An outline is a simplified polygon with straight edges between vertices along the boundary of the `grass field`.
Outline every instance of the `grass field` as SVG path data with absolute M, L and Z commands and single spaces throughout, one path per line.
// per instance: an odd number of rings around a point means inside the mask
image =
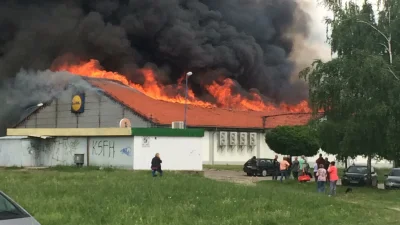
M 161 178 L 152 178 L 148 172 L 116 171 L 111 170 L 103 171 L 89 169 L 80 169 L 33 171 L 9 170 L 0 170 L 1 189 L 7 193 L 29 211 L 44 225 L 99 225 L 103 224 L 112 225 L 168 225 L 186 225 L 190 224 L 203 225 L 241 225 L 245 224 L 276 225 L 294 224 L 299 225 L 354 225 L 359 224 L 368 225 L 391 224 L 399 224 L 400 215 L 400 193 L 395 191 L 388 191 L 363 188 L 354 189 L 353 194 L 345 195 L 343 189 L 339 188 L 337 197 L 330 198 L 325 195 L 315 193 L 315 188 L 314 184 L 282 183 L 271 181 L 262 182 L 254 186 L 247 186 L 210 180 L 198 175 L 167 173 Z

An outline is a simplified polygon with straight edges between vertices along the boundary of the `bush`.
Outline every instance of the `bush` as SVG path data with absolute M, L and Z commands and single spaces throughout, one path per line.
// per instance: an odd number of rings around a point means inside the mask
M 317 135 L 315 131 L 308 126 L 280 126 L 271 130 L 266 133 L 266 142 L 272 150 L 279 154 L 286 155 L 298 155 L 312 156 L 316 155 L 320 147 Z

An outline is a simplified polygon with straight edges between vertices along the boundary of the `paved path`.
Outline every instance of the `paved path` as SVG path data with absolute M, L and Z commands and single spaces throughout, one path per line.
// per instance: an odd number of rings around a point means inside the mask
M 237 183 L 250 185 L 254 185 L 256 181 L 257 182 L 267 180 L 272 180 L 272 176 L 264 177 L 258 177 L 256 178 L 247 176 L 245 173 L 237 171 L 214 170 L 204 170 L 204 176 L 211 179 L 223 181 L 227 181 Z M 384 185 L 382 184 L 378 184 L 378 188 L 380 189 L 384 189 Z M 338 185 L 342 185 L 339 179 L 338 184 Z M 311 182 L 314 182 L 313 178 Z

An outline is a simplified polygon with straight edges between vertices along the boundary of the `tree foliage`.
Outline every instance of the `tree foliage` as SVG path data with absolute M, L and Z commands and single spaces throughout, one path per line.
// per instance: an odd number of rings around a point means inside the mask
M 360 155 L 371 157 L 379 157 L 394 160 L 399 158 L 400 136 L 400 58 L 397 54 L 400 50 L 400 0 L 386 0 L 366 1 L 361 5 L 354 1 L 324 0 L 324 4 L 333 14 L 333 18 L 325 19 L 329 28 L 328 41 L 336 57 L 328 62 L 315 61 L 310 68 L 305 69 L 300 75 L 309 82 L 310 89 L 309 93 L 311 106 L 314 112 L 322 109 L 325 113 L 326 121 L 319 123 L 318 128 L 319 138 L 325 151 L 344 157 L 353 157 Z M 374 5 L 379 6 L 379 12 L 374 12 Z
M 310 156 L 315 156 L 320 148 L 316 132 L 308 126 L 280 126 L 271 130 L 266 133 L 266 142 L 270 148 L 274 151 L 279 154 L 286 155 L 295 155 L 299 156 L 301 155 Z

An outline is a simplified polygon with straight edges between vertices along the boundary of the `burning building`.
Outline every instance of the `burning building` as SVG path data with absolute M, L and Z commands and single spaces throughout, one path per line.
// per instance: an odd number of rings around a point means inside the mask
M 297 72 L 319 54 L 305 44 L 309 34 L 309 17 L 300 1 L 294 0 L 219 0 L 101 0 L 97 1 L 75 0 L 42 0 L 37 2 L 21 1 L 5 1 L 0 8 L 0 29 L 4 35 L 0 35 L 0 100 L 6 103 L 0 112 L 0 128 L 8 126 L 8 134 L 41 137 L 73 136 L 86 137 L 86 147 L 77 147 L 76 142 L 64 144 L 73 152 L 77 149 L 88 148 L 95 143 L 94 136 L 132 135 L 131 132 L 113 130 L 123 117 L 129 120 L 133 128 L 171 127 L 172 123 L 179 125 L 184 118 L 184 105 L 187 104 L 187 127 L 205 129 L 202 138 L 201 160 L 205 163 L 240 163 L 253 155 L 267 157 L 273 154 L 266 145 L 262 134 L 264 130 L 281 125 L 299 125 L 307 123 L 311 116 L 307 101 L 308 85 L 296 77 Z M 35 156 L 42 159 L 34 163 L 42 165 L 65 164 L 57 155 L 46 158 Z M 129 154 L 128 146 L 135 153 L 134 147 L 127 138 L 119 147 L 124 155 Z M 195 74 L 188 79 L 188 97 L 186 98 L 185 74 L 190 70 Z M 39 148 L 58 155 L 58 148 L 43 146 Z M 137 164 L 130 159 L 123 159 L 126 167 L 135 168 Z M 93 156 L 91 162 L 103 162 L 95 156 L 87 151 L 86 156 Z M 111 165 L 117 161 L 106 161 Z M 111 129 L 108 133 L 103 129 Z
M 27 108 L 25 114 L 14 128 L 8 129 L 8 136 L 47 137 L 86 137 L 88 143 L 99 137 L 132 135 L 115 129 L 120 126 L 126 126 L 134 128 L 147 128 L 151 131 L 155 128 L 183 128 L 184 112 L 184 100 L 179 96 L 172 97 L 165 95 L 164 90 L 169 87 L 162 87 L 151 81 L 142 86 L 124 80 L 124 76 L 119 74 L 96 69 L 89 63 L 77 67 L 63 68 L 81 76 L 71 76 L 72 80 L 62 84 L 67 88 L 61 88 L 57 96 L 37 103 Z M 238 104 L 238 109 L 230 109 L 218 107 L 214 104 L 202 101 L 189 95 L 187 103 L 187 127 L 204 129 L 204 133 L 201 137 L 201 150 L 201 162 L 205 164 L 225 163 L 234 164 L 241 163 L 254 155 L 258 157 L 272 157 L 275 153 L 269 149 L 264 140 L 264 130 L 283 125 L 304 125 L 312 118 L 306 103 L 295 106 L 279 105 L 268 105 L 262 101 L 247 99 L 239 95 L 236 96 L 236 101 L 231 100 L 230 104 Z M 171 129 L 160 129 L 167 133 L 159 134 L 156 129 L 156 133 L 138 134 L 144 135 L 148 138 L 156 138 L 160 136 L 177 138 Z M 254 109 L 258 107 L 263 110 L 243 110 L 245 106 Z M 224 86 L 214 88 L 224 93 Z M 108 132 L 100 130 L 107 128 L 114 129 Z M 130 151 L 135 152 L 133 145 Z M 191 129 L 185 135 L 190 135 Z M 151 76 L 151 71 L 146 75 Z M 124 123 L 120 125 L 122 118 Z M 91 130 L 87 128 L 97 128 Z

